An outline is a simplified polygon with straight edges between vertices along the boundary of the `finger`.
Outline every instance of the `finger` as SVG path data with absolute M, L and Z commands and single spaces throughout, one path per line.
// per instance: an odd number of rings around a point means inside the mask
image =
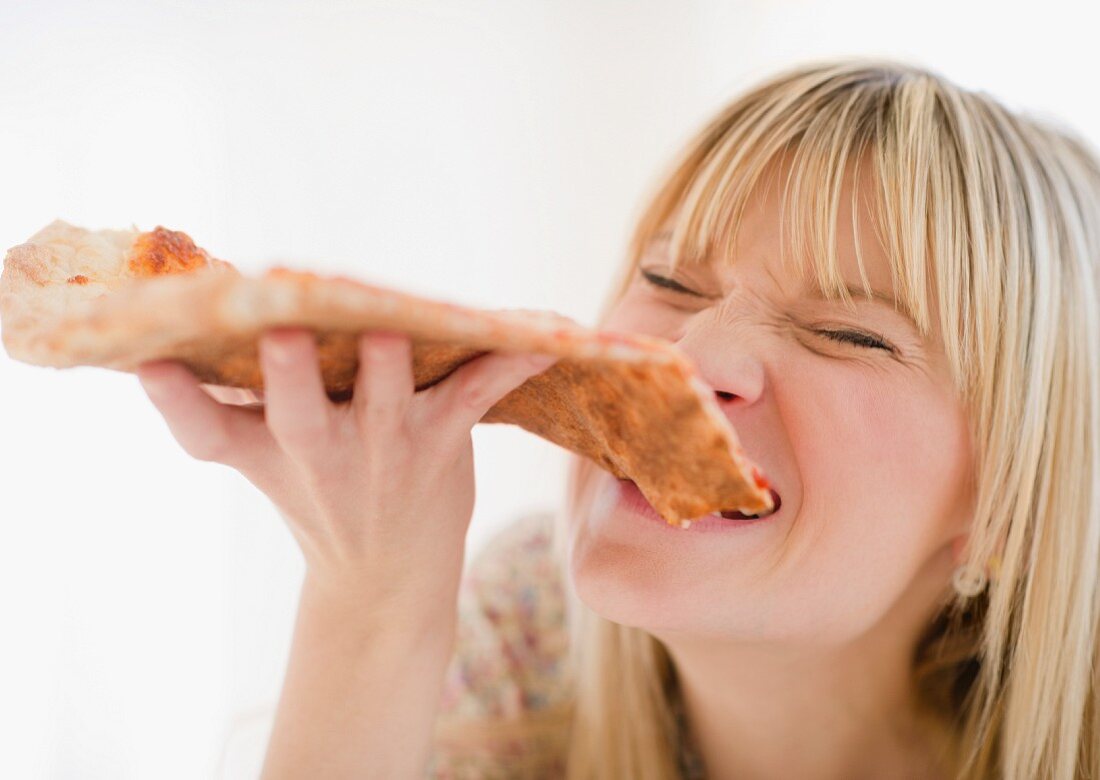
M 173 436 L 187 453 L 198 460 L 219 462 L 243 471 L 262 464 L 264 457 L 275 447 L 260 413 L 227 407 L 210 397 L 202 388 L 196 376 L 183 364 L 176 361 L 150 361 L 140 365 L 136 370 L 140 383 L 154 405 L 164 418 Z
M 302 328 L 265 331 L 260 340 L 261 369 L 263 373 L 265 418 L 273 436 L 282 448 L 296 460 L 309 459 L 328 448 L 328 437 L 332 429 L 333 408 L 326 394 L 320 373 L 318 353 L 313 333 Z
M 360 424 L 375 433 L 382 430 L 390 430 L 403 419 L 414 393 L 411 341 L 406 334 L 376 331 L 362 334 L 359 340 L 359 361 L 352 402 Z
M 440 383 L 424 391 L 422 401 L 425 408 L 424 417 L 434 429 L 449 429 L 452 436 L 464 435 L 502 398 L 531 377 L 545 370 L 557 360 L 556 356 L 496 352 L 481 356 L 463 365 Z

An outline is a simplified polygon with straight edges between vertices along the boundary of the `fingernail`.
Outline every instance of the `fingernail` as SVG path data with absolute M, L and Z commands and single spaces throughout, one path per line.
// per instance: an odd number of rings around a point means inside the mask
M 384 338 L 373 337 L 368 341 L 367 348 L 367 357 L 373 361 L 384 361 L 390 353 L 390 342 Z
M 289 365 L 292 361 L 292 356 L 291 352 L 286 345 L 270 341 L 266 341 L 263 348 L 266 357 L 272 362 L 278 365 Z
M 146 393 L 153 394 L 159 394 L 165 391 L 164 383 L 161 377 L 152 371 L 145 369 L 141 369 L 138 374 L 139 381 Z
M 552 355 L 543 355 L 539 355 L 529 356 L 527 361 L 530 366 L 536 369 L 545 369 L 557 361 L 557 357 Z
M 137 368 L 136 372 L 140 379 L 152 378 L 157 376 L 164 371 L 166 366 L 170 365 L 170 361 L 164 360 L 157 360 L 155 361 L 148 361 L 140 364 Z

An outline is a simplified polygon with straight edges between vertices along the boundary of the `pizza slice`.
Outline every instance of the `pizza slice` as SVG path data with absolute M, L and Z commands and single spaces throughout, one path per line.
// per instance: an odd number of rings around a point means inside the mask
M 506 395 L 483 417 L 482 422 L 514 424 L 590 459 L 618 478 L 632 480 L 665 521 L 674 525 L 719 510 L 762 513 L 775 507 L 766 478 L 747 458 L 712 389 L 699 378 L 690 359 L 665 339 L 590 330 L 553 311 L 481 310 L 433 300 L 347 278 L 274 267 L 258 277 L 248 276 L 196 246 L 186 234 L 159 227 L 153 230 L 86 230 L 57 219 L 6 254 L 0 282 L 0 323 L 4 347 L 12 358 L 36 365 L 60 368 L 85 365 L 130 372 L 147 360 L 172 359 L 184 362 L 220 401 L 229 392 L 262 393 L 263 379 L 257 353 L 259 336 L 267 327 L 307 327 L 316 334 L 321 372 L 328 395 L 334 402 L 350 399 L 357 367 L 357 335 L 371 329 L 402 331 L 412 338 L 415 387 L 420 391 L 440 381 L 465 362 L 495 349 L 551 353 L 559 362 Z

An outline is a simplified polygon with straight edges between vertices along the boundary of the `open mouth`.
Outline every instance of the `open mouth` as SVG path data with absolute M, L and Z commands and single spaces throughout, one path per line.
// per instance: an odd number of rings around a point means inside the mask
M 702 531 L 717 531 L 723 529 L 732 530 L 743 527 L 753 526 L 758 523 L 767 523 L 772 516 L 778 513 L 782 503 L 781 498 L 775 490 L 768 488 L 773 500 L 773 510 L 756 514 L 747 514 L 737 510 L 722 510 L 699 516 L 692 519 L 682 519 L 677 523 L 671 523 L 656 511 L 632 480 L 624 478 L 619 480 L 620 488 L 620 500 L 624 502 L 625 507 L 648 517 L 663 527 L 668 528 L 690 529 Z

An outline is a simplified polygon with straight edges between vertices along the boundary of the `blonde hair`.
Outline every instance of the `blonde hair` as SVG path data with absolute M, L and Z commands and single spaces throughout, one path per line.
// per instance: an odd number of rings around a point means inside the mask
M 834 245 L 841 178 L 867 161 L 872 171 L 875 227 L 889 253 L 896 296 L 926 336 L 936 302 L 954 386 L 967 407 L 974 447 L 976 502 L 966 561 L 972 572 L 995 566 L 997 575 L 976 597 L 955 594 L 929 624 L 914 654 L 913 674 L 924 705 L 942 722 L 950 740 L 946 760 L 957 778 L 1100 778 L 1100 729 L 1097 724 L 1098 574 L 1100 547 L 1097 443 L 1100 439 L 1100 324 L 1096 263 L 1100 255 L 1100 164 L 1094 151 L 1074 133 L 1050 121 L 1011 112 L 985 93 L 964 90 L 927 69 L 884 59 L 851 58 L 806 64 L 780 73 L 739 96 L 691 140 L 637 221 L 626 260 L 598 315 L 601 324 L 628 286 L 645 245 L 671 222 L 673 262 L 692 262 L 712 255 L 730 263 L 740 215 L 752 189 L 782 156 L 791 160 L 780 211 L 795 258 L 808 258 L 823 293 L 847 300 Z M 466 734 L 530 740 L 529 761 L 550 766 L 556 750 L 570 780 L 662 780 L 677 777 L 676 671 L 663 645 L 645 631 L 608 621 L 586 608 L 567 586 L 570 641 L 566 699 L 556 707 L 505 723 L 467 724 Z M 570 466 L 567 510 L 582 510 L 595 465 L 575 456 Z M 554 554 L 567 585 L 566 513 L 555 518 Z

